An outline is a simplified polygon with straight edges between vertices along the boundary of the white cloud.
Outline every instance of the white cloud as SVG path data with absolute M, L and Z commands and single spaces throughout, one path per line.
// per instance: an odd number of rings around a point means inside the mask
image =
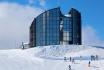
M 29 39 L 29 27 L 34 18 L 35 17 L 42 12 L 42 10 L 38 8 L 33 8 L 29 6 L 24 6 L 14 3 L 0 3 L 0 48 L 14 48 L 19 47 L 22 41 L 25 42 L 27 42 Z
M 101 40 L 96 31 L 96 29 L 95 29 L 91 26 L 86 26 L 82 28 L 82 40 L 83 44 L 88 45 L 94 45 L 103 46 L 104 45 L 104 41 Z
M 46 0 L 39 0 L 41 6 L 44 7 L 46 2 Z
M 39 2 L 39 5 L 44 8 L 46 3 L 46 0 L 28 0 L 29 4 L 32 5 L 36 3 L 37 2 Z

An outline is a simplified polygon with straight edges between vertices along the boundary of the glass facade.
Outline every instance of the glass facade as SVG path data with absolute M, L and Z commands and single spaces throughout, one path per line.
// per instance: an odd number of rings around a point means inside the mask
M 72 26 L 73 31 L 72 29 L 73 33 L 72 31 L 73 35 L 73 44 L 81 44 L 81 16 L 80 12 L 79 12 L 75 9 L 72 8 L 70 12 L 68 13 L 71 14 L 71 21 L 73 25 Z
M 55 8 L 44 12 L 35 18 L 30 27 L 30 47 L 36 47 L 36 46 L 45 46 L 45 45 L 74 44 L 73 38 L 75 40 L 76 37 L 75 37 L 76 35 L 73 35 L 73 32 L 77 32 L 77 33 L 74 33 L 77 34 L 77 36 L 80 36 L 78 38 L 80 37 L 81 38 L 80 35 L 78 35 L 78 32 L 77 31 L 79 30 L 73 30 L 73 28 L 76 28 L 77 26 L 76 27 L 75 26 L 73 26 L 73 23 L 75 23 L 74 25 L 78 25 L 79 26 L 79 24 L 77 24 L 77 21 L 80 21 L 76 19 L 76 17 L 66 17 L 66 16 L 62 15 L 61 11 L 60 11 L 60 8 Z M 78 44 L 82 44 L 78 42 L 78 40 L 76 39 L 77 40 L 77 43 L 75 42 L 76 45 L 78 43 Z M 71 19 L 75 18 L 76 20 L 75 20 L 75 22 L 74 22 L 74 20 Z M 80 32 L 79 34 L 82 33 Z M 70 13 L 72 13 L 71 11 Z M 73 23 L 72 22 L 73 21 Z M 73 36 L 75 36 L 73 37 Z M 80 19 L 80 18 L 79 18 Z M 80 22 L 81 23 L 81 22 Z M 81 26 L 80 26 L 81 27 Z M 78 28 L 77 28 L 78 29 Z M 79 31 L 80 31 L 80 30 Z
M 64 42 L 62 43 L 68 44 L 72 44 L 72 27 L 71 18 L 69 17 L 64 17 L 63 20 L 64 23 L 63 28 L 63 40 Z

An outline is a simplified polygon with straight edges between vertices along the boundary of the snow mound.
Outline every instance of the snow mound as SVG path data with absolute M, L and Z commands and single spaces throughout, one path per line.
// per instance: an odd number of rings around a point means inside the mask
M 0 50 L 0 70 L 69 70 L 68 67 L 69 63 L 71 65 L 72 69 L 73 70 L 104 70 L 104 49 L 90 46 L 78 45 L 51 45 L 52 46 L 37 47 L 29 49 L 24 50 L 20 49 L 3 50 Z M 99 56 L 99 60 L 97 61 L 92 61 L 91 64 L 92 64 L 91 67 L 88 67 L 88 61 L 89 61 L 91 60 L 87 58 L 91 56 L 92 55 L 97 55 Z M 72 63 L 68 61 L 69 62 L 66 62 L 62 59 L 65 57 L 69 58 L 70 56 L 74 58 L 75 58 L 75 64 L 72 64 Z M 79 57 L 82 56 L 83 58 L 81 62 L 78 57 Z
M 72 57 L 81 57 L 79 56 L 90 57 L 92 55 L 96 55 L 101 56 L 102 59 L 104 57 L 103 53 L 104 55 L 104 49 L 90 46 L 78 45 L 50 45 L 52 46 L 48 46 L 40 47 L 41 51 L 37 52 L 35 55 L 37 57 L 51 59 L 61 59 L 62 61 L 63 57 L 69 57 L 67 58 Z

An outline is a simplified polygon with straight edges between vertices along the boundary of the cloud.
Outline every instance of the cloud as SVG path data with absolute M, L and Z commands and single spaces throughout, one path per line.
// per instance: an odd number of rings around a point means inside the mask
M 24 42 L 28 42 L 29 38 L 29 27 L 34 18 L 35 17 L 42 12 L 42 10 L 38 8 L 34 7 L 36 8 L 33 8 L 27 5 L 27 6 L 20 5 L 15 3 L 7 3 L 3 2 L 5 3 L 0 3 L 0 48 L 16 48 L 20 46 L 22 41 Z
M 37 2 L 38 2 L 40 6 L 44 8 L 46 3 L 46 0 L 28 0 L 28 1 L 31 6 Z
M 88 45 L 92 45 L 96 46 L 94 45 L 103 46 L 104 45 L 104 41 L 102 40 L 101 39 L 99 35 L 97 34 L 96 29 L 95 29 L 91 26 L 86 26 L 82 28 L 82 40 L 83 44 Z
M 40 5 L 43 7 L 45 6 L 46 0 L 39 0 Z

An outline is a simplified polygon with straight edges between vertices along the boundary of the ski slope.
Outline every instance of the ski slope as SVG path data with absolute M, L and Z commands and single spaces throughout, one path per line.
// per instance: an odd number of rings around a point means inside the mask
M 72 69 L 73 70 L 104 70 L 104 49 L 102 48 L 95 47 L 91 46 L 77 45 L 54 45 L 56 46 L 50 45 L 52 46 L 37 47 L 29 49 L 21 50 L 23 49 L 18 49 L 4 50 L 0 50 L 0 70 L 69 70 L 68 67 L 70 64 Z M 94 61 L 91 61 L 91 67 L 88 67 L 88 63 L 90 60 L 90 56 L 93 55 L 98 55 L 99 57 L 99 59 Z M 71 57 L 75 59 L 75 63 L 73 63 L 69 61 L 69 57 Z M 67 61 L 64 61 L 64 57 L 67 57 Z M 82 58 L 79 57 L 81 56 Z

